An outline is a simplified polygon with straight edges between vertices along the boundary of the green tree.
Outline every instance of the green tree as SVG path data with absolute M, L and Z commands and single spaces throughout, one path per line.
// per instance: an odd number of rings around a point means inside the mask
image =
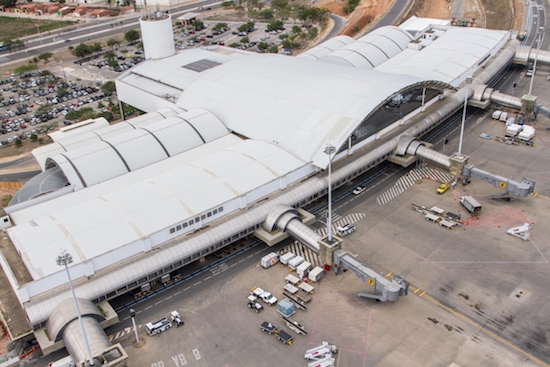
M 17 0 L 0 0 L 0 7 L 9 8 L 15 7 Z
M 73 49 L 73 52 L 72 52 L 74 56 L 79 58 L 83 58 L 92 54 L 93 53 L 89 45 L 85 44 L 86 43 L 81 43 Z
M 12 200 L 13 196 L 8 194 L 3 196 L 2 197 L 0 201 L 0 205 L 1 203 L 2 207 L 7 207 L 10 201 Z
M 117 57 L 114 51 L 108 51 L 104 53 L 103 57 L 108 60 L 112 60 L 116 58 Z
M 132 30 L 128 30 L 128 31 L 124 33 L 124 37 L 126 41 L 130 43 L 133 42 L 134 42 L 140 39 L 140 34 L 137 30 L 133 29 Z
M 101 52 L 102 48 L 102 47 L 101 43 L 97 42 L 94 42 L 90 47 L 90 51 L 91 49 L 92 53 L 97 53 Z
M 109 60 L 108 62 L 108 66 L 110 67 L 114 67 L 112 68 L 119 66 L 118 61 L 116 60 Z
M 270 53 L 278 53 L 279 49 L 278 50 L 278 46 L 274 45 L 270 47 L 268 51 Z
M 226 9 L 234 6 L 234 1 L 225 1 L 221 3 L 221 6 Z
M 274 10 L 269 8 L 268 8 L 259 12 L 259 18 L 264 19 L 273 19 L 274 15 Z
M 228 47 L 235 48 L 239 47 L 240 45 L 240 44 L 235 42 L 230 44 L 229 43 Z
M 217 23 L 213 28 L 214 31 L 220 30 L 228 27 L 227 23 L 221 22 L 223 23 Z
M 288 8 L 288 1 L 286 0 L 271 0 L 271 2 L 270 3 L 272 8 L 276 11 L 280 11 L 286 8 Z
M 249 37 L 247 36 L 243 37 L 242 37 L 240 41 L 240 43 L 249 43 L 250 41 Z
M 120 45 L 121 41 L 119 39 L 111 38 L 107 40 L 107 46 L 112 48 L 117 47 Z
M 33 57 L 31 61 L 32 61 L 33 64 L 37 65 L 39 61 L 38 57 L 34 56 L 36 57 Z
M 38 56 L 38 59 L 43 60 L 45 64 L 46 63 L 52 58 L 53 54 L 52 52 L 44 52 Z
M 277 30 L 278 29 L 284 26 L 284 24 L 281 20 L 277 20 L 267 24 L 269 25 L 265 28 L 269 31 Z
M 318 35 L 318 28 L 316 27 L 312 27 L 308 29 L 308 36 L 310 40 L 311 40 L 315 39 Z
M 203 29 L 204 22 L 203 24 L 203 22 L 199 20 L 195 20 L 193 24 L 194 29 L 197 31 L 199 31 Z
M 106 95 L 109 96 L 116 92 L 116 86 L 114 81 L 106 81 L 101 87 L 102 92 Z
M 65 88 L 61 88 L 57 90 L 57 95 L 58 97 L 62 97 L 68 94 L 68 90 Z
M 265 42 L 261 42 L 257 44 L 257 48 L 261 51 L 264 52 L 269 48 L 269 44 Z
M 14 141 L 14 143 L 16 147 L 20 147 L 22 144 L 22 142 L 20 138 L 15 138 Z
M 296 25 L 292 27 L 291 32 L 294 34 L 300 34 L 302 32 L 302 28 L 300 26 L 296 26 Z

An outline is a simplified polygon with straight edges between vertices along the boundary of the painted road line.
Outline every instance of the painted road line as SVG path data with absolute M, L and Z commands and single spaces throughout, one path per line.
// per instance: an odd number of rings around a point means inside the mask
M 148 306 L 143 310 L 147 310 L 153 307 L 152 305 Z
M 181 291 L 179 291 L 175 293 L 172 295 L 175 296 L 181 293 Z
M 164 298 L 164 301 L 166 301 L 172 298 L 172 295 L 168 296 L 169 297 Z
M 195 283 L 192 285 L 195 286 L 199 285 L 202 281 L 199 281 Z
M 191 287 L 192 286 L 189 286 L 185 288 L 184 287 L 183 291 L 189 290 Z
M 212 276 L 209 276 L 205 278 L 204 281 L 208 280 L 212 278 Z
M 154 304 L 155 306 L 160 304 L 164 301 L 159 301 Z

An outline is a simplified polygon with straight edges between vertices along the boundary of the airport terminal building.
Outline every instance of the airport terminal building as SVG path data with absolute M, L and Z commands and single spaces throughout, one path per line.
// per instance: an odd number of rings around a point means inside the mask
M 273 206 L 282 204 L 298 208 L 327 194 L 328 182 L 326 172 L 330 158 L 334 163 L 333 188 L 344 184 L 389 157 L 396 145 L 383 139 L 399 129 L 412 128 L 428 118 L 434 120 L 418 128 L 418 133 L 427 131 L 445 117 L 461 108 L 464 98 L 473 95 L 475 86 L 487 84 L 515 55 L 510 32 L 450 26 L 448 21 L 412 18 L 399 27 L 389 26 L 378 29 L 357 40 L 344 36 L 333 38 L 296 57 L 275 54 L 258 54 L 217 45 L 166 54 L 166 48 L 146 47 L 146 61 L 121 75 L 116 81 L 119 99 L 147 113 L 111 126 L 101 119 L 69 126 L 51 135 L 54 143 L 32 152 L 44 171 L 28 182 L 5 209 L 13 225 L 6 230 L 18 261 L 0 257 L 0 262 L 35 332 L 49 327 L 51 336 L 53 322 L 58 343 L 62 339 L 75 359 L 85 359 L 85 353 L 67 345 L 62 333 L 74 319 L 58 311 L 71 296 L 65 269 L 55 263 L 61 249 L 68 251 L 75 261 L 68 268 L 82 307 L 112 299 L 168 274 L 235 241 L 258 232 Z M 172 21 L 154 20 L 153 32 L 166 33 Z M 464 80 L 482 74 L 477 82 L 464 88 Z M 327 144 L 336 148 L 333 157 L 325 153 Z M 101 315 L 88 314 L 101 323 Z M 104 340 L 98 349 L 107 347 Z M 144 43 L 150 37 L 144 32 Z

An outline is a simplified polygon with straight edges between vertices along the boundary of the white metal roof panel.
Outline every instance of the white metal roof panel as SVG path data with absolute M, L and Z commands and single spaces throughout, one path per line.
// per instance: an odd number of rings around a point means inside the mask
M 326 167 L 329 158 L 323 151 L 328 140 L 339 146 L 344 143 L 356 127 L 378 104 L 397 91 L 421 80 L 406 76 L 389 77 L 380 73 L 305 59 L 263 54 L 250 56 L 243 60 L 236 60 L 214 68 L 186 89 L 177 104 L 184 109 L 204 108 L 219 117 L 229 129 L 248 137 L 277 144 L 306 162 L 314 161 L 315 166 Z
M 229 132 L 223 123 L 214 115 L 210 112 L 202 109 L 195 109 L 197 110 L 192 110 L 185 114 L 180 116 L 182 117 L 192 125 L 200 135 L 205 142 L 211 141 L 229 133 Z
M 12 218 L 16 225 L 8 230 L 11 239 L 26 256 L 32 275 L 40 277 L 60 271 L 54 262 L 59 248 L 64 248 L 74 256 L 76 263 L 116 250 L 133 241 L 144 239 L 156 232 L 183 220 L 216 207 L 223 203 L 240 196 L 259 186 L 270 182 L 305 165 L 304 161 L 297 159 L 274 144 L 242 139 L 230 134 L 171 158 L 90 187 L 12 213 Z
M 366 55 L 358 51 L 354 50 L 345 49 L 341 49 L 333 53 L 326 57 L 320 59 L 320 61 L 329 61 L 335 58 L 340 58 L 345 60 L 349 62 L 353 67 L 357 68 L 368 69 L 372 69 L 376 64 L 372 62 Z M 379 53 L 379 49 L 374 52 Z
M 182 119 L 178 117 L 173 117 L 166 120 L 154 123 L 142 128 L 150 132 L 159 140 L 170 156 L 173 156 L 195 147 L 204 143 L 195 130 L 186 122 L 182 121 Z
M 107 141 L 114 146 L 117 151 L 123 158 L 130 170 L 135 170 L 166 158 L 167 154 L 159 143 L 152 134 L 141 129 L 133 130 L 121 135 L 117 135 L 110 138 Z
M 72 168 L 74 167 L 86 186 L 90 186 L 114 177 L 127 173 L 128 170 L 121 158 L 111 146 L 104 142 L 100 141 L 95 143 L 84 146 L 79 149 L 75 149 L 63 154 L 71 161 Z M 56 157 L 51 158 L 55 160 Z
M 310 49 L 296 56 L 298 58 L 306 58 L 317 59 L 338 50 L 351 43 L 356 42 L 353 38 L 344 35 L 340 35 L 332 38 L 322 43 L 317 45 Z

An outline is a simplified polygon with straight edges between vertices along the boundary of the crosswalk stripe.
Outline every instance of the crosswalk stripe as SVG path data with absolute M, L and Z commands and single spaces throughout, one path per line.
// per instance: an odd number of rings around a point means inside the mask
M 425 163 L 412 169 L 397 180 L 395 184 L 377 197 L 377 202 L 380 206 L 384 205 L 414 185 L 416 181 L 428 178 L 435 181 L 448 183 L 454 179 L 454 176 L 448 173 L 426 167 Z

